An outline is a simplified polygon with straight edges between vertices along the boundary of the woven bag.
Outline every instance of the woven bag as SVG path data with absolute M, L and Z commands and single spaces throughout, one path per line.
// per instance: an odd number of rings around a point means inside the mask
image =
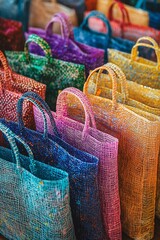
M 46 100 L 50 107 L 54 108 L 56 103 L 56 98 L 58 94 L 58 91 L 64 89 L 65 87 L 72 86 L 82 89 L 85 79 L 85 67 L 82 65 L 63 61 L 52 58 L 51 50 L 49 46 L 46 41 L 39 37 L 35 35 L 31 35 L 26 42 L 24 52 L 6 52 L 7 59 L 12 69 L 16 72 L 25 76 L 30 77 L 34 79 L 47 85 Z M 45 58 L 34 54 L 29 54 L 28 45 L 32 42 L 38 44 L 42 48 L 45 53 Z
M 108 62 L 107 66 L 111 67 L 114 72 L 115 72 L 117 79 L 117 93 L 116 97 L 118 102 L 127 105 L 134 107 L 153 114 L 160 116 L 160 90 L 156 89 L 149 88 L 131 81 L 127 81 L 125 75 L 117 65 Z M 95 72 L 91 77 L 89 83 L 88 90 L 89 88 L 89 93 L 99 96 L 107 98 L 112 99 L 112 79 L 106 74 L 102 74 L 103 70 L 98 72 L 98 74 Z
M 23 50 L 24 46 L 25 38 L 24 39 L 24 34 L 22 28 L 22 23 L 12 20 L 10 20 L 3 18 L 0 17 L 0 50 L 20 51 Z
M 116 2 L 116 1 L 112 3 L 109 9 L 109 13 L 108 17 L 112 26 L 113 36 L 122 37 L 128 39 L 132 41 L 136 41 L 139 37 L 147 36 L 151 37 L 157 41 L 159 45 L 160 41 L 160 31 L 157 30 L 153 28 L 146 26 L 139 26 L 131 23 L 130 18 L 129 12 L 128 12 L 126 7 L 125 9 L 125 5 L 120 2 Z M 125 18 L 123 17 L 122 16 L 121 20 L 116 20 L 113 15 L 113 7 L 117 5 L 120 10 L 125 14 Z
M 57 1 L 55 0 L 48 1 L 44 0 L 35 0 L 31 2 L 30 17 L 29 25 L 33 27 L 37 27 L 45 29 L 46 25 L 50 20 L 55 13 L 62 12 L 66 14 L 70 19 L 73 25 L 76 26 L 77 24 L 77 18 L 75 10 L 67 7 L 63 5 L 57 3 Z M 60 30 L 58 26 L 57 26 L 55 31 L 58 32 Z M 39 17 L 39 14 L 41 14 L 41 17 Z
M 14 20 L 22 22 L 23 26 L 23 30 L 26 31 L 28 27 L 29 14 L 30 4 L 31 1 L 29 0 L 6 0 L 0 0 L 0 16 L 5 18 Z M 16 39 L 17 38 L 13 39 L 16 40 Z M 11 25 L 10 26 L 11 28 Z
M 103 49 L 105 50 L 105 64 L 107 61 L 107 48 L 119 49 L 119 50 L 130 53 L 131 50 L 134 44 L 135 43 L 121 38 L 112 37 L 112 32 L 110 24 L 108 20 L 105 16 L 105 15 L 97 11 L 91 11 L 85 18 L 80 27 L 78 27 L 74 28 L 74 34 L 75 40 L 80 41 L 78 42 L 84 43 L 91 46 Z M 100 20 L 103 25 L 104 23 L 105 29 L 105 33 L 98 32 L 96 28 L 99 28 L 95 26 L 99 26 L 99 21 L 98 24 L 94 22 L 94 27 L 92 30 L 92 25 L 90 28 L 90 20 L 92 21 L 93 19 Z
M 155 201 L 156 197 L 156 190 L 157 172 L 158 158 L 160 139 L 160 125 L 159 118 L 156 116 L 133 107 L 127 106 L 117 103 L 116 98 L 116 77 L 114 72 L 111 68 L 104 66 L 97 69 L 91 73 L 84 86 L 84 92 L 88 97 L 91 103 L 95 115 L 97 128 L 102 131 L 111 134 L 119 139 L 118 156 L 119 180 L 119 185 L 121 205 L 121 216 L 122 226 L 125 233 L 134 239 L 152 239 L 154 232 Z M 113 80 L 114 86 L 113 84 L 112 100 L 93 95 L 88 92 L 88 85 L 91 77 L 94 72 L 101 69 L 108 70 Z M 79 103 L 72 99 L 68 103 L 68 113 L 71 118 L 80 121 L 84 121 L 83 110 Z M 79 112 L 78 118 L 75 112 Z
M 111 63 L 107 64 L 109 66 L 114 70 L 119 79 L 117 87 L 117 91 L 121 93 L 117 93 L 117 101 L 126 105 L 131 106 L 136 108 L 141 109 L 144 111 L 152 113 L 158 116 L 159 116 L 159 122 L 160 120 L 160 90 L 145 87 L 136 83 L 129 81 L 126 82 L 126 79 L 124 73 L 115 65 Z M 88 88 L 89 93 L 99 96 L 107 98 L 112 99 L 112 82 L 110 78 L 105 74 L 100 73 L 103 71 L 99 71 L 99 74 L 95 73 L 95 74 L 91 76 L 89 83 Z M 158 166 L 157 188 L 156 215 L 159 219 L 160 217 L 160 190 L 159 192 L 160 186 L 160 167 L 159 168 Z M 160 166 L 160 152 L 159 154 L 159 166 Z M 153 103 L 154 107 L 147 106 L 152 104 Z M 137 100 L 139 101 L 134 101 Z
M 136 25 L 143 26 L 148 26 L 149 24 L 149 17 L 148 12 L 140 9 L 137 9 L 128 5 L 124 5 L 127 10 L 130 17 L 130 19 L 131 23 Z M 115 1 L 111 0 L 98 0 L 97 5 L 97 10 L 103 13 L 108 17 L 109 15 L 109 11 L 111 4 Z M 119 20 L 119 22 L 122 18 L 122 13 L 118 7 L 119 6 L 115 6 L 113 11 L 113 15 L 114 19 Z
M 126 76 L 127 79 L 138 83 L 142 85 L 157 89 L 160 89 L 160 76 L 159 72 L 160 66 L 160 50 L 157 43 L 152 39 L 148 37 L 142 37 L 144 38 L 139 38 L 133 48 L 131 54 L 124 53 L 116 50 L 110 49 L 108 51 L 108 61 L 113 63 L 119 66 Z M 140 57 L 138 57 L 138 47 L 139 47 L 142 46 L 149 48 L 154 49 L 157 57 L 157 63 L 150 61 Z M 148 40 L 150 44 L 144 43 L 142 42 Z
M 1 68 L 0 66 L 0 118 L 4 118 L 8 120 L 16 121 L 17 120 L 16 111 L 16 105 L 19 98 L 23 93 L 29 91 L 33 91 L 37 93 L 44 99 L 45 99 L 46 86 L 31 79 L 15 73 L 11 71 L 11 70 L 8 65 L 7 60 L 1 51 L 0 52 L 0 59 L 2 66 Z M 26 127 L 33 128 L 34 126 L 34 120 L 33 116 L 32 105 L 28 103 L 25 102 L 23 109 L 23 119 Z
M 43 163 L 34 160 L 31 150 L 25 142 L 4 125 L 0 122 L 0 130 L 8 139 L 11 149 L 0 147 L 0 181 L 1 185 L 0 198 L 0 204 L 1 208 L 0 215 L 0 232 L 8 239 L 15 239 L 19 240 L 24 239 L 30 239 L 35 240 L 39 239 L 68 240 L 75 240 L 74 231 L 69 202 L 69 183 L 68 174 L 61 170 L 52 167 Z M 19 153 L 15 140 L 19 142 L 25 148 L 28 155 L 27 157 Z
M 61 139 L 56 127 L 55 123 L 50 111 L 47 111 L 52 120 L 52 125 L 51 129 L 54 133 L 53 137 L 49 136 L 48 131 L 48 126 L 45 115 L 43 110 L 40 106 L 45 104 L 41 97 L 39 105 L 38 96 L 32 92 L 25 93 L 19 100 L 18 103 L 17 115 L 18 119 L 18 124 L 13 122 L 9 122 L 2 120 L 1 121 L 7 126 L 16 134 L 21 136 L 26 142 L 30 147 L 35 157 L 40 161 L 53 166 L 57 168 L 65 171 L 69 174 L 70 188 L 70 202 L 73 220 L 74 225 L 77 239 L 82 240 L 88 239 L 89 240 L 103 240 L 103 230 L 101 218 L 100 205 L 99 198 L 97 177 L 98 173 L 98 158 L 94 157 L 94 156 L 79 150 L 73 147 Z M 31 130 L 24 127 L 22 119 L 22 111 L 23 103 L 24 99 L 31 101 L 34 105 L 38 107 L 43 115 L 43 121 L 44 129 L 43 134 Z M 25 154 L 23 147 L 19 146 L 20 150 Z M 52 239 L 51 237 L 46 239 Z M 39 117 L 42 119 L 42 116 Z M 47 107 L 48 110 L 48 104 Z
M 36 34 L 44 39 L 50 45 L 52 52 L 52 56 L 58 59 L 64 60 L 64 61 L 76 63 L 85 65 L 87 75 L 89 74 L 89 70 L 91 70 L 104 64 L 104 51 L 100 49 L 95 48 L 79 43 L 74 40 L 73 34 L 72 25 L 70 22 L 68 16 L 63 13 L 56 13 L 52 18 L 47 25 L 46 30 L 41 29 L 37 28 L 29 28 L 29 32 L 25 34 L 26 38 L 28 38 L 30 34 Z M 59 22 L 61 27 L 61 34 L 62 36 L 56 34 L 52 34 L 52 26 L 57 22 Z M 35 53 L 39 55 L 43 55 L 45 53 L 36 45 L 32 45 L 30 49 L 30 52 Z
M 56 113 L 52 112 L 52 114 L 56 121 L 57 127 L 64 140 L 81 150 L 85 151 L 99 158 L 99 185 L 101 205 L 101 212 L 103 216 L 103 222 L 105 229 L 106 237 L 105 239 L 119 240 L 122 238 L 121 234 L 120 211 L 120 206 L 118 186 L 118 176 L 117 155 L 118 143 L 117 139 L 96 129 L 93 113 L 90 105 L 87 99 L 82 92 L 77 89 L 73 88 L 67 88 L 60 93 L 57 100 Z M 67 101 L 69 100 L 73 105 L 76 98 L 80 101 L 83 106 L 85 113 L 85 124 L 82 124 L 67 117 Z M 34 107 L 34 114 L 36 123 L 36 127 L 38 131 L 43 131 L 43 122 L 40 116 L 40 112 Z M 53 134 L 51 125 L 49 123 L 49 133 Z M 75 109 L 74 115 L 78 118 L 79 114 Z M 91 240 L 94 238 L 90 236 Z

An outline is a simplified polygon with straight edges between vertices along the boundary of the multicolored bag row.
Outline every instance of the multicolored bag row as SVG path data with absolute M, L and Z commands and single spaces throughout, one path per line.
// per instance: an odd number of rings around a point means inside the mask
M 127 6 L 119 2 L 111 2 L 108 16 L 96 10 L 86 14 L 85 18 L 79 27 L 73 27 L 69 19 L 65 13 L 57 13 L 49 18 L 45 28 L 29 27 L 24 35 L 21 23 L 11 20 L 0 18 L 2 33 L 6 38 L 0 37 L 0 85 L 0 190 L 0 233 L 8 239 L 57 240 L 122 240 L 122 230 L 132 239 L 146 240 L 154 237 L 155 214 L 160 219 L 160 70 L 160 31 L 147 26 L 140 27 L 132 22 L 130 11 Z M 114 10 L 116 5 L 122 12 L 122 20 L 115 19 Z M 52 28 L 58 22 L 62 34 L 53 33 Z M 96 5 L 106 9 L 103 5 L 107 1 L 98 1 Z M 49 7 L 51 3 L 45 2 L 41 5 L 34 1 L 42 9 L 44 5 Z M 84 1 L 77 1 L 77 6 L 82 3 Z M 128 25 L 124 22 L 127 17 Z M 95 5 L 89 8 L 94 9 Z

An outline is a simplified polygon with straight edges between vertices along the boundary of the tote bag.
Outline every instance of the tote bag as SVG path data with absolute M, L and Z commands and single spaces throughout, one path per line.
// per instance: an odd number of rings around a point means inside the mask
M 112 32 L 110 24 L 105 15 L 97 11 L 91 11 L 85 18 L 80 27 L 78 27 L 74 28 L 74 34 L 75 40 L 89 45 L 95 47 L 100 48 L 105 50 L 105 64 L 107 61 L 107 48 L 111 48 L 118 49 L 125 52 L 130 52 L 134 43 L 130 41 L 119 38 L 116 38 L 112 37 Z M 95 31 L 96 30 L 95 28 L 92 30 L 89 25 L 89 21 L 92 20 L 92 17 L 97 18 L 103 21 L 103 24 L 105 24 L 105 28 L 106 28 L 108 32 L 102 33 Z
M 127 10 L 128 14 L 129 14 L 131 23 L 136 25 L 143 26 L 148 26 L 149 24 L 149 17 L 148 12 L 140 9 L 137 9 L 128 5 L 124 4 L 124 5 Z M 109 16 L 109 11 L 110 7 L 114 1 L 112 0 L 98 0 L 97 3 L 97 10 L 101 12 L 107 16 L 108 18 Z M 122 13 L 118 7 L 119 6 L 115 6 L 113 10 L 113 15 L 114 19 L 119 20 L 119 22 L 122 18 Z
M 12 20 L 10 20 L 3 18 L 0 17 L 0 50 L 1 50 L 5 51 L 3 50 L 19 51 L 23 50 L 24 46 L 24 36 L 22 28 L 22 24 L 19 22 Z
M 43 0 L 35 0 L 31 2 L 30 17 L 29 25 L 33 27 L 45 28 L 47 23 L 49 22 L 51 18 L 55 13 L 62 12 L 66 14 L 70 19 L 73 25 L 76 26 L 77 26 L 77 18 L 75 10 L 67 7 L 61 4 L 58 4 L 56 0 L 47 1 Z M 60 32 L 58 31 L 60 30 L 57 25 L 56 30 L 56 32 Z M 41 17 L 39 17 L 39 14 L 41 14 Z
M 69 86 L 74 86 L 78 88 L 82 89 L 85 79 L 85 69 L 84 65 L 76 64 L 59 60 L 52 58 L 51 50 L 49 46 L 46 41 L 39 37 L 35 35 L 31 35 L 26 42 L 24 52 L 6 52 L 6 54 L 9 64 L 14 71 L 25 76 L 32 78 L 39 82 L 41 82 L 47 85 L 46 96 L 46 100 L 49 105 L 53 108 L 55 107 L 56 99 L 59 90 L 61 90 Z M 42 57 L 35 54 L 30 54 L 28 49 L 28 45 L 32 42 L 38 45 L 42 48 L 45 53 L 45 57 Z
M 37 28 L 29 28 L 29 32 L 25 34 L 26 38 L 28 38 L 30 34 L 36 34 L 44 39 L 50 45 L 52 52 L 52 56 L 58 59 L 60 59 L 66 61 L 85 65 L 86 72 L 87 76 L 89 74 L 89 70 L 93 70 L 96 67 L 100 66 L 104 64 L 104 51 L 100 49 L 98 49 L 79 43 L 74 40 L 73 34 L 72 25 L 70 22 L 68 16 L 63 13 L 56 13 L 51 19 L 47 25 L 46 30 L 41 29 Z M 59 22 L 61 27 L 61 36 L 56 34 L 52 34 L 52 30 L 53 24 L 54 26 L 56 22 Z M 31 52 L 39 55 L 43 55 L 44 54 L 42 50 L 36 45 L 32 45 L 30 49 Z
M 125 105 L 117 103 L 116 98 L 116 77 L 112 69 L 106 66 L 96 69 L 99 70 L 103 69 L 109 71 L 111 77 L 112 77 L 114 85 L 113 84 L 112 100 L 93 95 L 88 92 L 88 85 L 90 78 L 96 70 L 91 73 L 84 86 L 84 92 L 88 97 L 91 103 L 95 115 L 97 128 L 102 131 L 113 135 L 119 139 L 118 154 L 119 184 L 121 207 L 121 221 L 124 232 L 132 238 L 145 239 L 152 239 L 154 232 L 155 201 L 156 197 L 157 168 L 160 139 L 160 124 L 157 116 L 129 106 L 125 107 Z M 83 111 L 81 105 L 76 100 L 70 99 L 68 102 L 68 114 L 70 118 L 80 121 L 84 121 Z M 74 112 L 79 112 L 78 117 Z
M 125 104 L 127 106 L 128 105 L 144 111 L 152 113 L 158 116 L 160 121 L 160 90 L 145 87 L 136 83 L 130 81 L 126 81 L 126 78 L 124 74 L 119 67 L 118 68 L 115 64 L 109 63 L 108 66 L 112 68 L 115 72 L 118 78 L 119 78 L 117 91 L 121 93 L 117 93 L 117 98 L 118 102 Z M 88 86 L 89 92 L 98 96 L 99 96 L 111 99 L 112 97 L 112 93 L 111 89 L 112 87 L 112 83 L 110 78 L 108 78 L 106 74 L 101 74 L 100 70 L 98 74 L 95 73 L 90 79 L 89 85 Z M 160 219 L 160 173 L 158 169 L 157 192 L 156 210 L 156 214 Z M 160 165 L 160 153 L 159 155 L 159 167 Z M 152 107 L 148 106 L 152 104 Z
M 113 63 L 119 66 L 122 70 L 126 76 L 127 79 L 138 83 L 142 85 L 157 89 L 160 89 L 160 76 L 159 72 L 160 66 L 160 50 L 157 43 L 152 39 L 148 37 L 142 37 L 144 38 L 139 38 L 136 43 L 132 49 L 131 54 L 123 53 L 119 51 L 111 49 L 108 50 L 108 61 Z M 138 48 L 141 46 L 149 48 L 154 49 L 155 52 L 157 57 L 157 63 L 148 60 L 140 57 L 138 57 Z M 149 40 L 149 44 L 145 43 L 142 42 L 147 40 L 148 42 Z
M 104 134 L 103 132 L 97 130 L 95 125 L 94 116 L 90 105 L 87 99 L 82 92 L 77 89 L 73 88 L 67 88 L 62 91 L 59 95 L 57 100 L 56 113 L 52 112 L 52 114 L 56 121 L 57 127 L 63 139 L 67 142 L 79 149 L 87 152 L 99 158 L 99 172 L 98 181 L 101 205 L 101 213 L 103 217 L 103 222 L 105 230 L 106 239 L 112 239 L 116 240 L 122 238 L 120 218 L 120 204 L 118 186 L 118 168 L 117 155 L 118 143 L 117 139 L 108 134 Z M 72 105 L 77 98 L 81 103 L 84 109 L 85 115 L 85 124 L 82 124 L 67 117 L 67 100 L 71 98 Z M 36 123 L 36 127 L 38 131 L 43 131 L 43 122 L 40 116 L 40 112 L 34 107 L 34 114 Z M 52 131 L 51 124 L 49 123 L 49 133 L 53 134 Z M 79 113 L 75 110 L 74 114 L 78 119 Z
M 23 30 L 26 31 L 28 27 L 29 16 L 30 4 L 31 1 L 29 0 L 15 0 L 17 1 L 9 0 L 0 0 L 0 16 L 4 18 L 10 19 L 22 22 L 23 26 Z
M 46 86 L 44 84 L 36 82 L 36 81 L 31 79 L 15 73 L 9 68 L 7 60 L 2 52 L 0 50 L 0 59 L 2 67 L 0 67 L 0 118 L 4 118 L 8 120 L 17 121 L 16 110 L 16 105 L 19 98 L 23 93 L 29 91 L 33 91 L 37 93 L 44 99 L 45 99 Z M 30 128 L 34 128 L 34 121 L 33 114 L 32 105 L 26 102 L 24 103 L 23 112 L 23 118 L 25 125 L 26 126 Z
M 131 23 L 130 18 L 130 16 L 126 8 L 125 9 L 125 5 L 120 2 L 114 2 L 110 5 L 108 19 L 110 20 L 112 28 L 113 34 L 113 36 L 122 37 L 132 41 L 137 41 L 137 39 L 144 36 L 148 36 L 151 37 L 156 40 L 159 45 L 160 41 L 160 31 L 157 30 L 153 28 L 145 26 L 139 26 Z M 120 10 L 125 14 L 125 18 L 123 17 L 122 16 L 121 20 L 116 20 L 113 15 L 113 8 L 117 5 Z M 141 20 L 138 21 L 141 22 Z M 124 20 L 126 19 L 127 21 Z
M 61 169 L 65 171 L 69 174 L 70 188 L 70 202 L 74 226 L 75 226 L 76 238 L 81 240 L 90 239 L 99 240 L 103 240 L 103 228 L 101 218 L 99 197 L 97 180 L 98 168 L 98 159 L 92 155 L 79 150 L 75 148 L 68 144 L 60 138 L 60 135 L 57 129 L 53 118 L 52 121 L 52 130 L 56 136 L 50 137 L 48 133 L 48 126 L 44 112 L 35 99 L 37 99 L 37 95 L 29 92 L 24 94 L 19 100 L 18 103 L 17 115 L 18 119 L 18 124 L 13 122 L 9 122 L 2 120 L 1 121 L 7 126 L 15 133 L 23 138 L 30 147 L 35 157 L 40 161 L 53 166 Z M 33 131 L 24 127 L 22 119 L 22 110 L 24 99 L 30 100 L 33 104 L 39 108 L 43 115 L 44 130 L 43 134 Z M 19 146 L 22 153 L 25 153 L 22 147 Z M 33 97 L 28 97 L 34 95 L 34 101 Z
M 25 142 L 4 125 L 0 122 L 0 130 L 8 139 L 11 149 L 0 147 L 0 180 L 1 184 L 0 199 L 1 210 L 0 215 L 1 224 L 0 225 L 0 232 L 8 239 L 15 239 L 19 240 L 24 239 L 30 239 L 34 240 L 41 239 L 48 240 L 46 239 L 63 240 L 75 240 L 75 236 L 69 202 L 69 183 L 68 174 L 65 172 L 35 160 L 34 159 L 30 148 Z M 17 147 L 15 140 L 21 143 L 27 151 L 28 156 L 21 155 Z

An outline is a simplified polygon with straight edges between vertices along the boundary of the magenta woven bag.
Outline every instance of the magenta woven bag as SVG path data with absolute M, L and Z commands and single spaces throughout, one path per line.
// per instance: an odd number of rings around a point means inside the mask
M 25 33 L 25 37 L 28 38 L 30 34 L 36 34 L 42 38 L 50 45 L 52 52 L 52 56 L 55 58 L 66 61 L 85 65 L 86 70 L 86 74 L 88 75 L 90 70 L 92 70 L 104 64 L 104 52 L 102 49 L 98 49 L 75 41 L 73 35 L 72 26 L 68 17 L 63 13 L 56 13 L 46 27 L 46 30 L 42 30 L 44 29 L 30 27 L 28 33 Z M 53 25 L 58 22 L 59 24 L 60 22 L 62 36 L 57 34 L 52 34 L 52 29 Z M 39 55 L 44 55 L 44 52 L 36 45 L 31 44 L 30 52 L 35 53 Z
M 99 186 L 101 205 L 101 211 L 106 234 L 106 239 L 115 240 L 121 240 L 122 236 L 121 232 L 120 213 L 120 203 L 118 187 L 118 165 L 117 160 L 118 144 L 118 140 L 110 135 L 102 132 L 96 129 L 96 125 L 90 103 L 86 97 L 80 90 L 70 87 L 62 91 L 59 95 L 57 101 L 56 113 L 52 112 L 53 116 L 55 119 L 58 130 L 61 134 L 63 139 L 75 147 L 79 149 L 87 152 L 99 158 Z M 84 107 L 85 115 L 85 124 L 78 122 L 67 117 L 67 98 L 72 96 L 72 104 L 76 96 Z M 40 111 L 34 107 L 34 114 L 36 125 L 36 129 L 41 132 L 43 132 L 43 120 Z M 49 133 L 53 134 L 51 125 L 48 118 L 49 128 Z

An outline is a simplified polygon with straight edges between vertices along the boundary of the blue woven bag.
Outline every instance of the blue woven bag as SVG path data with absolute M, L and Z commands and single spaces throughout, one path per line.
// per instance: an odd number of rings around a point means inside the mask
M 9 0 L 0 0 L 0 16 L 5 18 L 10 19 L 16 20 L 22 22 L 24 30 L 25 32 L 28 29 L 29 13 L 30 4 L 31 0 L 15 0 L 17 1 Z
M 12 150 L 0 147 L 0 182 L 1 186 L 0 191 L 0 233 L 8 239 L 23 240 L 21 239 L 44 240 L 52 239 L 55 240 L 76 240 L 75 236 L 69 203 L 69 184 L 68 173 L 40 162 L 34 160 L 32 152 L 28 145 L 8 128 L 0 122 L 0 131 L 6 136 Z M 20 154 L 17 147 L 15 139 L 22 144 L 28 153 L 28 157 Z
M 149 14 L 149 26 L 154 28 L 160 30 L 160 3 L 157 2 L 157 0 L 155 0 L 151 2 L 144 0 L 138 0 L 136 4 L 136 8 L 141 8 L 145 10 L 148 10 Z
M 97 182 L 98 166 L 98 159 L 90 154 L 86 153 L 75 148 L 65 142 L 60 138 L 53 118 L 51 112 L 49 112 L 49 108 L 37 94 L 31 93 L 28 92 L 22 95 L 18 102 L 18 124 L 13 122 L 8 122 L 1 119 L 0 122 L 2 122 L 18 135 L 21 135 L 22 139 L 24 139 L 30 147 L 34 154 L 35 158 L 48 164 L 66 171 L 69 174 L 70 186 L 71 210 L 76 233 L 77 239 L 82 240 L 104 240 L 104 233 L 102 225 L 98 188 Z M 44 121 L 44 134 L 25 128 L 23 124 L 22 117 L 22 107 L 24 99 L 27 99 L 35 104 L 41 111 L 43 115 Z M 44 112 L 40 106 L 37 101 L 41 104 L 46 111 L 50 118 L 52 118 L 52 122 L 53 130 L 55 134 L 54 136 L 48 135 L 47 128 L 47 121 Z M 19 146 L 22 153 L 25 154 L 25 151 L 22 146 Z
M 80 26 L 81 27 L 75 27 L 74 30 L 74 34 L 75 40 L 85 44 L 87 44 L 94 47 L 100 48 L 105 50 L 105 63 L 107 60 L 107 48 L 111 48 L 119 50 L 125 52 L 130 53 L 133 46 L 134 46 L 134 42 L 125 39 L 114 37 L 112 37 L 112 32 L 110 24 L 108 20 L 104 14 L 97 11 L 93 11 L 88 14 L 88 15 L 84 20 Z M 101 33 L 90 29 L 88 22 L 91 17 L 95 17 L 103 21 L 108 31 L 107 33 Z

